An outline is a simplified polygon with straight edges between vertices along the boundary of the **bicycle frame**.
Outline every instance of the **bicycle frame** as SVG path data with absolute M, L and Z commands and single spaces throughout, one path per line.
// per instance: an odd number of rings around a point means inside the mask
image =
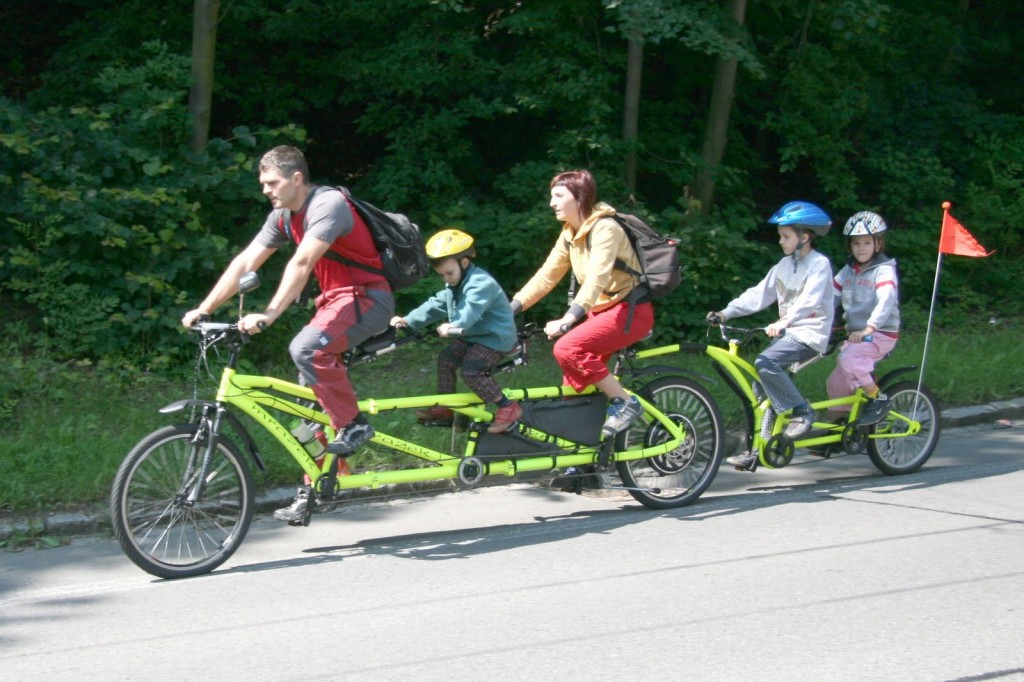
M 747 423 L 747 449 L 758 452 L 760 464 L 769 468 L 778 468 L 787 464 L 796 448 L 805 448 L 836 443 L 848 444 L 855 433 L 857 419 L 867 397 L 859 387 L 851 396 L 821 400 L 809 403 L 817 411 L 848 407 L 848 418 L 844 423 L 814 422 L 810 436 L 793 442 L 783 439 L 782 434 L 788 422 L 789 411 L 775 413 L 770 400 L 759 388 L 760 378 L 756 368 L 739 354 L 744 341 L 730 337 L 725 348 L 710 344 L 688 343 L 674 345 L 639 353 L 642 357 L 673 352 L 697 352 L 706 354 L 711 360 L 716 370 L 742 402 Z M 888 417 L 902 422 L 905 430 L 889 430 L 863 434 L 868 439 L 887 439 L 908 438 L 919 434 L 921 423 L 892 411 Z M 908 367 L 889 372 L 878 383 L 883 387 L 897 376 L 915 369 Z M 800 364 L 800 369 L 822 358 L 822 354 Z M 745 332 L 760 330 L 736 330 Z
M 203 403 L 221 411 L 230 405 L 248 415 L 271 434 L 295 460 L 319 490 L 334 466 L 333 455 L 314 458 L 270 410 L 318 422 L 330 430 L 329 419 L 325 412 L 298 404 L 295 400 L 316 401 L 312 390 L 296 383 L 266 376 L 240 374 L 236 372 L 237 351 L 233 350 L 221 377 L 214 403 Z M 461 455 L 447 453 L 377 430 L 372 441 L 433 465 L 337 476 L 336 489 L 377 488 L 387 485 L 459 478 L 461 464 L 475 453 L 479 432 L 472 432 Z M 535 453 L 481 462 L 484 475 L 515 476 L 519 472 L 548 470 L 596 463 L 603 445 L 588 445 L 554 435 L 521 423 L 516 433 L 550 446 L 550 452 Z M 447 407 L 477 423 L 488 423 L 493 417 L 482 400 L 472 392 L 382 399 L 369 398 L 358 401 L 359 409 L 367 415 L 376 415 L 392 410 L 425 408 L 437 405 Z M 614 452 L 614 461 L 627 461 L 652 457 L 669 452 L 678 447 L 686 436 L 679 426 L 642 397 L 638 396 L 648 418 L 659 423 L 670 436 L 664 443 Z M 592 385 L 579 393 L 567 385 L 505 390 L 504 394 L 513 400 L 537 400 L 592 395 L 597 391 Z M 168 411 L 195 401 L 182 401 L 164 409 Z M 245 437 L 253 448 L 252 440 L 246 432 Z M 237 420 L 234 427 L 245 429 Z M 649 353 L 639 352 L 635 356 L 642 357 Z M 333 429 L 327 435 L 333 437 Z

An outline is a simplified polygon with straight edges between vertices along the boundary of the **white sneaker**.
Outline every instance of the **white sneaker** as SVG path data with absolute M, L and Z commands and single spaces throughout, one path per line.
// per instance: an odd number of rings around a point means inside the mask
M 602 428 L 602 433 L 607 437 L 613 436 L 627 429 L 643 415 L 643 409 L 636 396 L 630 396 L 629 400 L 614 399 L 609 405 L 606 419 Z
M 287 521 L 289 525 L 297 526 L 302 525 L 303 517 L 308 507 L 309 497 L 309 489 L 304 487 L 298 489 L 296 496 L 292 503 L 289 507 L 281 508 L 276 510 L 273 515 L 276 520 Z

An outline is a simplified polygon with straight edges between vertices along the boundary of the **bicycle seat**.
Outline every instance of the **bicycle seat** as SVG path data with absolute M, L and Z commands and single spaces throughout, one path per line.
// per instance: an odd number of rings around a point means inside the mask
M 394 343 L 396 336 L 396 328 L 390 326 L 382 332 L 363 341 L 358 348 L 367 353 L 371 353 L 386 347 Z
M 789 373 L 794 374 L 825 357 L 829 353 L 819 353 L 812 357 L 798 362 L 791 363 L 787 369 Z

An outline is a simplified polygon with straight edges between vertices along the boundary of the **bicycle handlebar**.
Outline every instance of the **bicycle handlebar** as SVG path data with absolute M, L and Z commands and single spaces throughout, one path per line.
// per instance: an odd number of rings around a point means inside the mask
M 707 320 L 709 328 L 708 334 L 711 327 L 719 327 L 723 342 L 735 342 L 741 346 L 745 345 L 752 339 L 767 331 L 767 327 L 747 328 L 729 325 L 716 318 Z M 847 333 L 844 326 L 833 326 L 830 331 L 829 344 L 829 353 L 838 341 L 837 335 Z M 868 342 L 873 340 L 873 335 L 865 335 L 861 341 Z M 739 338 L 731 338 L 729 333 L 735 333 Z M 782 336 L 787 330 L 782 329 Z

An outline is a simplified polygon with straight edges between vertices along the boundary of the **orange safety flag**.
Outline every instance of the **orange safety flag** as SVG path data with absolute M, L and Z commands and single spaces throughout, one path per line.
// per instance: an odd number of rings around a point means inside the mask
M 975 239 L 973 235 L 948 213 L 950 202 L 944 202 L 942 206 L 944 210 L 939 249 L 939 253 L 972 257 L 988 257 L 992 252 L 987 252 L 983 246 Z

